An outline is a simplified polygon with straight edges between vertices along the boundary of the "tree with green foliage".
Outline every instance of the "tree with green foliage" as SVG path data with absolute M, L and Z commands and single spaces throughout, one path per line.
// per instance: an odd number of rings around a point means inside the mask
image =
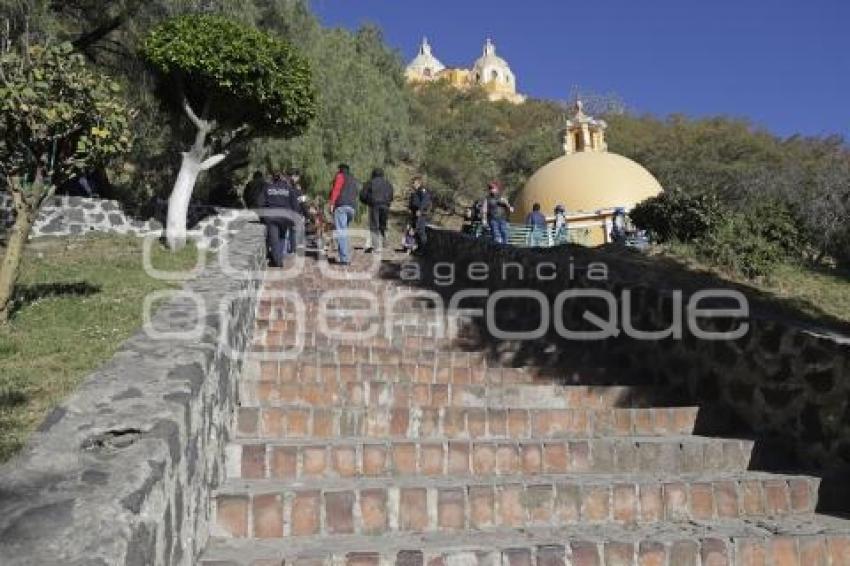
M 309 63 L 286 41 L 275 38 L 251 26 L 218 15 L 188 15 L 170 19 L 153 29 L 144 41 L 142 54 L 162 79 L 162 93 L 166 101 L 178 105 L 195 129 L 194 143 L 182 156 L 182 163 L 169 200 L 166 234 L 170 248 L 176 249 L 185 245 L 188 206 L 198 175 L 223 162 L 233 144 L 255 135 L 292 137 L 305 131 L 317 111 Z
M 141 55 L 140 46 L 150 30 L 169 18 L 192 13 L 215 14 L 228 17 L 249 25 L 260 25 L 271 7 L 290 4 L 294 0 L 109 0 L 0 0 L 0 13 L 10 19 L 12 37 L 16 37 L 29 29 L 34 36 L 72 44 L 75 50 L 83 54 L 93 69 L 110 77 L 122 85 L 125 102 L 137 111 L 134 121 L 135 138 L 132 149 L 121 162 L 122 167 L 100 172 L 107 182 L 98 186 L 100 196 L 120 200 L 126 209 L 137 212 L 155 196 L 167 197 L 174 180 L 174 171 L 179 164 L 179 156 L 186 146 L 186 123 L 178 114 L 163 106 L 156 90 L 158 82 Z M 202 199 L 208 190 L 230 176 L 231 170 L 245 165 L 235 154 L 244 148 L 233 148 L 230 158 L 212 174 L 204 176 L 195 191 Z
M 11 43 L 4 39 L 0 59 L 0 120 L 3 126 L 0 136 L 0 180 L 13 199 L 15 218 L 0 271 L 0 322 L 8 321 L 23 248 L 41 205 L 62 182 L 127 151 L 132 143 L 129 128 L 130 112 L 121 99 L 119 86 L 113 81 L 88 69 L 81 55 L 74 53 L 70 44 L 47 46 L 23 44 L 20 49 L 12 48 Z
M 430 188 L 453 195 L 454 203 L 464 206 L 483 195 L 488 181 L 498 177 L 511 193 L 521 188 L 529 177 L 542 165 L 557 156 L 561 146 L 558 134 L 563 122 L 563 110 L 558 104 L 533 100 L 520 105 L 503 102 L 490 102 L 483 91 L 476 89 L 461 91 L 442 81 L 416 87 L 411 110 L 411 119 L 418 129 L 417 164 L 430 178 Z
M 299 47 L 310 62 L 314 74 L 319 108 L 316 118 L 303 135 L 289 139 L 257 139 L 252 145 L 253 163 L 274 171 L 297 165 L 304 174 L 302 180 L 308 192 L 325 194 L 339 162 L 348 163 L 356 176 L 365 177 L 374 167 L 383 167 L 392 177 L 411 161 L 415 152 L 414 130 L 409 111 L 411 93 L 405 84 L 403 63 L 398 53 L 387 47 L 379 30 L 371 25 L 354 32 L 323 28 L 304 1 L 276 2 L 277 11 L 269 11 L 259 25 L 270 31 L 281 34 Z M 397 178 L 393 181 L 400 185 L 404 179 Z

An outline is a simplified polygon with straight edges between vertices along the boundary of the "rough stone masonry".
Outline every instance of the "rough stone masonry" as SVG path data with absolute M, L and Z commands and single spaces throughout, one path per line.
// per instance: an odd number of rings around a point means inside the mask
M 236 401 L 235 379 L 242 365 L 227 356 L 218 341 L 226 329 L 229 348 L 241 352 L 252 331 L 258 281 L 236 279 L 214 264 L 184 288 L 206 306 L 206 318 L 200 320 L 200 336 L 190 341 L 152 339 L 141 330 L 121 347 L 114 357 L 89 376 L 80 389 L 48 416 L 23 453 L 0 468 L 0 564 L 7 566 L 95 565 L 114 566 L 191 565 L 205 544 L 208 530 L 210 489 L 223 478 L 224 446 L 229 437 L 230 418 Z M 222 254 L 226 254 L 233 270 L 245 273 L 262 269 L 265 257 L 261 226 L 247 223 Z M 198 320 L 195 300 L 179 296 L 165 303 L 154 315 L 151 325 L 162 332 L 193 328 Z M 226 294 L 245 291 L 244 298 L 231 303 L 226 313 L 219 312 L 219 302 Z
M 48 236 L 58 237 L 83 235 L 90 233 L 109 233 L 142 237 L 153 236 L 159 237 L 163 231 L 163 225 L 155 219 L 141 220 L 127 214 L 118 201 L 105 199 L 64 196 L 54 196 L 41 207 L 31 230 L 30 239 Z M 212 214 L 201 220 L 189 232 L 190 239 L 198 248 L 216 251 L 241 229 L 246 220 L 257 220 L 254 214 L 234 209 L 206 207 Z M 0 230 L 7 230 L 14 221 L 14 213 L 9 195 L 0 191 Z

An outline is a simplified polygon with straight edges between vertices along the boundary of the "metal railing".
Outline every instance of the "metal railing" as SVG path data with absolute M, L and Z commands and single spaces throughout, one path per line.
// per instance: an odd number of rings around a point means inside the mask
M 549 226 L 545 229 L 535 229 L 526 225 L 508 224 L 508 244 L 517 247 L 552 247 L 565 244 L 592 245 L 591 228 L 584 226 L 573 226 L 567 225 L 566 229 L 557 230 L 554 226 Z M 488 228 L 480 223 L 474 223 L 466 232 L 475 237 L 490 238 L 490 232 Z

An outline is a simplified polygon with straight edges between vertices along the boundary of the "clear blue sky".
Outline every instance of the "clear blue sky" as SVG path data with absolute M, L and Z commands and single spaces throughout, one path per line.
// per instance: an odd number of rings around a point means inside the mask
M 479 55 L 485 36 L 493 36 L 499 54 L 507 59 L 518 78 L 520 91 L 539 98 L 566 99 L 573 86 L 597 93 L 616 92 L 633 111 L 665 115 L 676 112 L 696 116 L 723 114 L 746 118 L 782 136 L 800 133 L 808 135 L 841 134 L 850 141 L 850 0 L 345 0 L 313 0 L 312 5 L 325 25 L 355 28 L 366 22 L 380 25 L 389 44 L 402 52 L 407 60 L 415 54 L 421 37 L 427 34 L 436 54 L 447 66 L 470 66 Z

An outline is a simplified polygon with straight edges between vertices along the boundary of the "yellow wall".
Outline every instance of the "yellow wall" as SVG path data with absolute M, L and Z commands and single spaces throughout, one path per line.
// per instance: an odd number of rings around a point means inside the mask
M 613 218 L 613 212 L 604 212 L 597 214 L 575 214 L 567 216 L 567 222 L 570 229 L 571 237 L 577 243 L 589 246 L 600 246 L 608 243 L 610 238 L 608 226 Z M 587 235 L 584 236 L 578 232 L 587 230 Z M 554 218 L 548 218 L 549 221 L 554 222 Z
M 469 86 L 469 71 L 465 69 L 450 68 L 442 71 L 438 76 L 441 79 L 447 80 L 451 85 L 457 88 L 465 88 Z

